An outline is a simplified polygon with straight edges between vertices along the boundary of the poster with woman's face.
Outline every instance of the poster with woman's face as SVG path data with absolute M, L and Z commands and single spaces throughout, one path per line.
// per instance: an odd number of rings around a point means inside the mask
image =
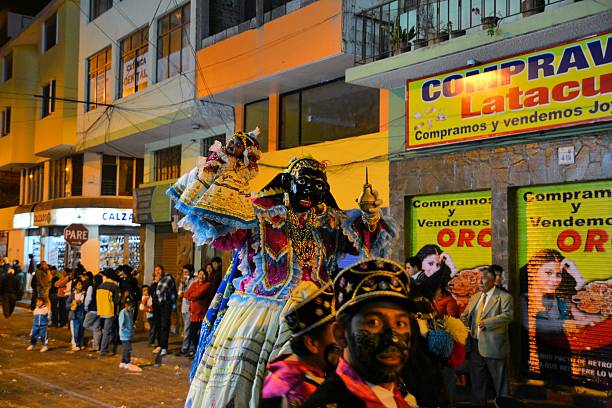
M 492 258 L 491 245 L 491 192 L 481 191 L 446 194 L 426 195 L 411 197 L 409 201 L 410 211 L 410 255 L 420 255 L 422 273 L 429 277 L 439 270 L 442 264 L 449 266 L 453 276 L 447 288 L 456 300 L 461 312 L 465 308 L 470 296 L 477 292 L 481 274 L 479 267 L 490 264 Z
M 529 353 L 528 371 L 534 376 L 561 384 L 585 386 L 600 389 L 609 389 L 612 384 L 612 318 L 612 275 L 610 266 L 612 262 L 612 181 L 528 187 L 517 189 L 518 241 L 518 261 L 521 273 L 521 289 L 524 295 L 523 323 L 526 328 Z

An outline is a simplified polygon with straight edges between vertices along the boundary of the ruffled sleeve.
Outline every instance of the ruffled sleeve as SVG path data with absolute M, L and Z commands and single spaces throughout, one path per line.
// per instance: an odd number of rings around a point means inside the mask
M 340 216 L 340 226 L 343 236 L 343 246 L 344 252 L 364 258 L 369 257 L 388 257 L 390 253 L 391 242 L 397 235 L 397 231 L 395 223 L 390 217 L 381 217 L 373 231 L 363 222 L 361 210 L 348 210 L 342 212 Z

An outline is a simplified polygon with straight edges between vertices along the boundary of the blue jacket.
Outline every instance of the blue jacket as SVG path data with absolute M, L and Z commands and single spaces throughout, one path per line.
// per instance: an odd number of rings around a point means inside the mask
M 125 308 L 120 311 L 119 316 L 119 336 L 121 341 L 130 341 L 132 338 L 134 327 L 133 320 L 133 316 L 132 312 L 125 309 Z
M 40 307 L 36 307 L 33 311 L 33 327 L 46 327 L 48 324 L 49 317 L 48 316 L 49 311 L 45 304 L 44 305 Z

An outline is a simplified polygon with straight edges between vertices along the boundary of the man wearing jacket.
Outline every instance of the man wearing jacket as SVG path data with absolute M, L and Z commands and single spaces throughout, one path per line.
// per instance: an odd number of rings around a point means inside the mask
M 108 350 L 109 344 L 113 337 L 115 320 L 118 305 L 120 301 L 120 297 L 118 285 L 115 281 L 110 278 L 110 273 L 104 270 L 103 275 L 103 283 L 96 289 L 96 303 L 97 311 L 102 329 L 102 337 L 100 351 L 100 355 L 104 356 L 108 355 Z
M 509 386 L 507 374 L 507 358 L 509 351 L 508 324 L 513 320 L 513 300 L 510 294 L 500 289 L 495 286 L 495 271 L 490 267 L 481 268 L 482 275 L 479 287 L 480 291 L 473 295 L 461 316 L 461 319 L 470 331 L 470 375 L 472 387 L 472 396 L 474 404 L 478 406 L 486 406 L 487 381 L 489 374 L 493 381 L 496 397 L 509 397 Z
M 155 353 L 160 353 L 162 356 L 167 354 L 171 317 L 172 311 L 176 308 L 177 292 L 177 288 L 173 277 L 169 274 L 165 274 L 164 267 L 158 264 L 155 268 L 155 274 L 161 276 L 156 288 L 156 292 L 159 303 L 159 310 L 160 328 L 158 342 L 159 347 L 154 350 Z

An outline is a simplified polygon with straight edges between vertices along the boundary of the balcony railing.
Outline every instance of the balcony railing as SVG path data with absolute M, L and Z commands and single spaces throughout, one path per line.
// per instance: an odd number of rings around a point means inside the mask
M 509 20 L 543 12 L 545 8 L 551 5 L 557 6 L 569 0 L 392 0 L 356 13 L 354 32 L 356 43 L 355 62 L 362 64 L 385 58 L 390 56 L 439 43 L 468 34 L 470 30 L 486 30 L 491 35 L 495 35 L 503 24 Z

